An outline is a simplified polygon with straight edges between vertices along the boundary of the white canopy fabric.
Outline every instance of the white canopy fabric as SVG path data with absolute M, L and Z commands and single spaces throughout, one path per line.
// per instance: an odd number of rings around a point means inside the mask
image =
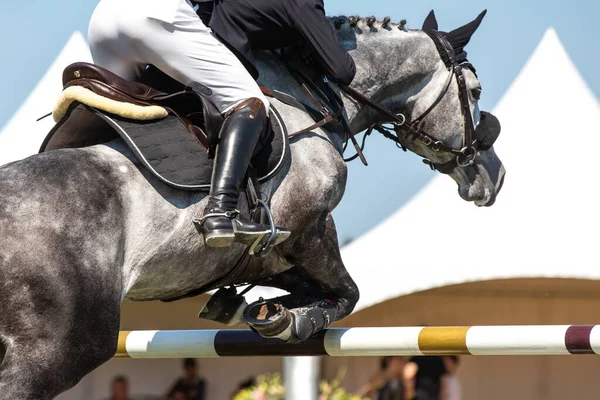
M 91 56 L 88 45 L 81 32 L 75 31 L 46 73 L 15 114 L 0 132 L 0 165 L 21 159 L 37 153 L 44 138 L 55 124 L 51 116 L 37 122 L 39 117 L 52 111 L 54 105 L 62 90 L 62 74 L 65 67 L 71 63 L 80 61 L 91 62 Z
M 408 203 L 385 221 L 341 250 L 344 262 L 361 290 L 361 298 L 356 311 L 396 297 L 420 291 L 458 283 L 505 278 L 550 277 L 600 279 L 600 258 L 597 252 L 600 217 L 600 182 L 596 152 L 600 145 L 600 105 L 574 66 L 553 29 L 549 29 L 533 54 L 494 111 L 502 123 L 502 132 L 494 148 L 507 170 L 504 186 L 495 203 L 491 208 L 479 208 L 462 200 L 457 193 L 456 185 L 449 177 L 438 175 Z

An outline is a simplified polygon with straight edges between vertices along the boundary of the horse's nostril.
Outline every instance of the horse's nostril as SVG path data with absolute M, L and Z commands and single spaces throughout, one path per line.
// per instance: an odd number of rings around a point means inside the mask
M 484 206 L 488 207 L 492 206 L 495 202 L 497 198 L 498 194 L 502 188 L 504 182 L 505 174 L 503 167 L 500 174 L 500 177 L 497 183 L 494 191 L 491 195 L 489 200 L 488 200 Z
M 469 190 L 469 188 L 462 185 L 459 185 L 458 188 L 458 192 L 461 198 L 466 201 L 470 201 Z
M 503 186 L 504 181 L 506 173 L 503 167 L 502 169 L 501 176 L 499 181 L 497 185 L 496 194 L 498 194 L 501 190 Z

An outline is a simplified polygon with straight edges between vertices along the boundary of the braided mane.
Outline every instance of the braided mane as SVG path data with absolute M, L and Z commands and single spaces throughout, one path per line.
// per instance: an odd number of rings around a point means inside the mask
M 386 17 L 380 20 L 373 16 L 368 17 L 354 16 L 332 16 L 327 18 L 336 31 L 351 29 L 356 33 L 359 34 L 371 32 L 377 32 L 380 30 L 387 30 L 398 29 L 406 32 L 406 27 L 407 21 L 404 19 L 397 23 L 392 22 L 390 17 Z

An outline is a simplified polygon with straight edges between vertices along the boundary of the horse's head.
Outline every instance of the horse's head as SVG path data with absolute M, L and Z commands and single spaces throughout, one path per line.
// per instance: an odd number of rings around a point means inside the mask
M 449 174 L 458 184 L 460 196 L 465 200 L 474 202 L 480 206 L 492 206 L 502 186 L 505 173 L 504 167 L 494 151 L 493 145 L 500 133 L 500 124 L 497 118 L 488 112 L 480 111 L 478 104 L 482 88 L 473 66 L 467 61 L 465 47 L 480 24 L 486 12 L 482 12 L 475 20 L 448 33 L 439 31 L 435 15 L 433 10 L 427 18 L 422 29 L 431 39 L 441 60 L 429 84 L 425 86 L 420 94 L 416 96 L 406 134 L 418 138 L 410 144 L 416 152 L 430 161 L 430 165 L 443 173 Z
M 361 130 L 369 126 L 378 130 L 387 129 L 387 137 L 394 139 L 404 147 L 425 158 L 428 165 L 442 173 L 450 175 L 458 184 L 460 196 L 465 200 L 472 201 L 479 206 L 492 206 L 502 186 L 505 172 L 503 165 L 494 152 L 493 145 L 500 132 L 500 123 L 492 114 L 479 110 L 478 102 L 482 89 L 474 68 L 466 57 L 465 47 L 483 19 L 485 11 L 473 21 L 450 32 L 438 31 L 438 25 L 433 10 L 426 19 L 422 30 L 401 32 L 403 27 L 393 26 L 385 21 L 379 25 L 367 22 L 369 32 L 377 31 L 382 33 L 357 38 L 354 56 L 358 66 L 362 67 L 357 76 L 360 88 L 378 100 L 387 109 L 374 112 L 378 107 L 368 100 L 358 101 L 364 105 L 357 110 L 354 125 Z M 397 116 L 386 114 L 387 110 L 392 110 Z M 368 59 L 378 59 L 378 65 Z M 381 62 L 383 56 L 387 63 Z

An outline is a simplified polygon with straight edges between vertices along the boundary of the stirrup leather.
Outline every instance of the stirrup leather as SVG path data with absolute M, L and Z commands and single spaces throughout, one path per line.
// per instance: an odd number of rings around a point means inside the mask
M 253 214 L 258 211 L 262 208 L 266 215 L 269 223 L 270 229 L 270 235 L 261 242 L 254 251 L 254 254 L 259 257 L 266 257 L 273 249 L 276 243 L 279 231 L 276 226 L 270 208 L 266 202 L 261 199 L 257 199 L 255 209 L 253 210 Z

